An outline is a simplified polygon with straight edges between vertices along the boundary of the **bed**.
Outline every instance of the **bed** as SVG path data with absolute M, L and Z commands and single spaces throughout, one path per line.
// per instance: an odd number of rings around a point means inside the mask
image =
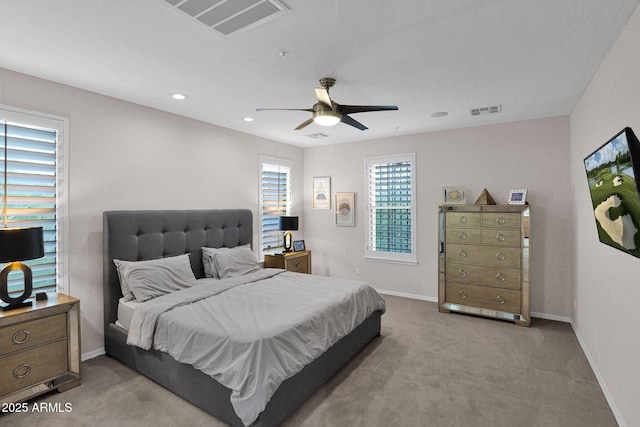
M 194 276 L 199 280 L 205 277 L 201 248 L 237 248 L 252 244 L 253 236 L 252 228 L 253 220 L 251 211 L 243 209 L 224 209 L 220 210 L 166 210 L 108 211 L 103 214 L 104 251 L 103 264 L 105 349 L 108 356 L 113 357 L 200 408 L 232 426 L 247 425 L 238 415 L 231 401 L 234 391 L 190 364 L 180 362 L 166 352 L 151 348 L 147 350 L 127 343 L 129 332 L 118 319 L 118 310 L 124 318 L 120 302 L 123 294 L 114 260 L 135 261 L 152 260 L 186 255 Z M 383 305 L 372 311 L 349 332 L 307 363 L 302 369 L 282 382 L 271 396 L 263 410 L 249 425 L 256 426 L 278 426 L 283 421 L 373 339 L 380 334 L 381 318 L 384 311 Z M 297 276 L 302 280 L 332 280 L 298 273 L 276 272 L 275 276 L 291 280 Z M 250 274 L 264 275 L 267 270 Z

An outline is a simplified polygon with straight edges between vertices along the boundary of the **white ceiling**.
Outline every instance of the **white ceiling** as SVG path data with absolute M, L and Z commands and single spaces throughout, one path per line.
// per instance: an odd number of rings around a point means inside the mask
M 280 0 L 291 11 L 251 29 L 224 37 L 173 8 L 163 0 L 0 0 L 0 67 L 10 69 L 270 139 L 303 146 L 354 141 L 478 125 L 569 114 L 635 8 L 637 0 Z M 335 77 L 338 83 L 331 89 L 331 99 L 342 104 L 396 104 L 400 111 L 359 113 L 352 116 L 370 128 L 364 132 L 343 124 L 325 128 L 313 123 L 301 132 L 292 129 L 310 117 L 310 113 L 295 111 L 255 112 L 256 108 L 310 108 L 316 101 L 313 89 L 321 77 Z M 502 104 L 502 113 L 472 117 L 468 109 Z M 168 93 L 185 92 L 190 98 L 180 102 L 170 99 Z M 448 116 L 433 119 L 432 112 L 448 111 Z M 308 134 L 325 133 L 327 138 L 311 139 Z M 246 115 L 256 118 L 250 123 L 242 120 Z

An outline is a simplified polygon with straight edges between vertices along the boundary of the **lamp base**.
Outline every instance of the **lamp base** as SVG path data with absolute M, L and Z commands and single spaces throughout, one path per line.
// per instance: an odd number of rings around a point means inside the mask
M 29 307 L 33 305 L 31 301 L 27 302 L 23 302 L 16 304 L 12 304 L 4 306 L 0 306 L 0 311 L 4 312 L 8 311 L 25 307 Z

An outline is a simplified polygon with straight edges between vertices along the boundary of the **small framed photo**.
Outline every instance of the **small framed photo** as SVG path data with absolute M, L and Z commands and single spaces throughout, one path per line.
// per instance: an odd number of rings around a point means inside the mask
M 295 252 L 305 251 L 305 244 L 304 240 L 297 240 L 293 242 L 293 248 L 294 252 Z
M 329 176 L 324 176 L 322 177 L 313 177 L 312 191 L 313 201 L 312 205 L 313 209 L 331 209 L 331 180 Z
M 335 213 L 337 226 L 355 226 L 355 220 L 354 205 L 355 193 L 335 193 L 335 207 L 336 211 Z
M 508 204 L 517 205 L 522 205 L 526 204 L 526 201 L 527 189 L 513 189 L 509 191 L 508 202 Z
M 450 186 L 446 187 L 442 187 L 443 193 L 443 197 L 442 199 L 444 204 L 466 204 L 466 195 L 465 188 L 460 186 Z

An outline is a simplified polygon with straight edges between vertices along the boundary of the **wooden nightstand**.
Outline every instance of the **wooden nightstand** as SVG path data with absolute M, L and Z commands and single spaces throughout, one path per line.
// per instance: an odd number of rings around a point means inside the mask
M 273 255 L 267 254 L 264 258 L 264 268 L 279 268 L 289 270 L 289 271 L 302 273 L 311 274 L 311 251 L 301 251 L 299 252 L 293 252 L 282 255 Z
M 65 391 L 79 385 L 81 380 L 80 325 L 80 300 L 63 294 L 49 294 L 49 300 L 33 301 L 32 306 L 0 313 L 0 403 L 20 402 L 51 390 Z

